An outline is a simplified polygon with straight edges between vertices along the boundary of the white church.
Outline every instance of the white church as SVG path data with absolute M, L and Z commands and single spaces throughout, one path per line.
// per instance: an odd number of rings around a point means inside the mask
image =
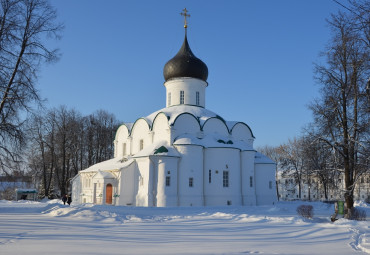
M 251 129 L 247 124 L 237 121 L 226 121 L 223 117 L 205 108 L 208 71 L 206 64 L 192 53 L 187 38 L 186 9 L 184 9 L 185 23 L 185 39 L 178 53 L 166 63 L 163 70 L 166 92 L 166 107 L 147 116 L 138 119 L 133 123 L 125 123 L 118 128 L 114 142 L 114 158 L 94 165 L 78 173 L 72 180 L 72 203 L 86 203 L 153 207 L 181 206 L 264 205 L 272 204 L 277 200 L 275 176 L 276 165 L 273 161 L 253 148 L 254 136 Z

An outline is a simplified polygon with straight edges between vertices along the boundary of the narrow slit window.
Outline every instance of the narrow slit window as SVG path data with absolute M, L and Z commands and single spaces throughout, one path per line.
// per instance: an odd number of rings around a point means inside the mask
M 168 106 L 171 106 L 171 92 L 169 92 L 168 95 Z
M 223 187 L 229 187 L 229 172 L 227 171 L 223 171 Z
M 213 171 L 209 170 L 209 183 L 213 182 L 212 181 L 212 172 Z
M 180 104 L 184 104 L 184 91 L 180 91 Z
M 253 176 L 250 176 L 250 187 L 253 187 Z
M 166 186 L 170 186 L 170 176 L 166 176 Z
M 140 147 L 139 145 L 140 150 L 142 150 L 144 146 L 144 142 L 142 138 L 140 141 Z
M 199 106 L 200 104 L 200 98 L 198 90 L 196 93 L 196 105 Z
M 123 143 L 123 148 L 122 153 L 124 157 L 126 154 L 126 143 Z
M 193 187 L 193 177 L 190 177 L 189 180 L 189 187 Z

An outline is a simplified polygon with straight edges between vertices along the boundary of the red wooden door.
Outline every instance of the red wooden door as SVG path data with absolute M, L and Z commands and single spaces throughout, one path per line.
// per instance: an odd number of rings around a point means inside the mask
M 112 204 L 112 186 L 111 184 L 107 184 L 106 189 L 106 204 Z

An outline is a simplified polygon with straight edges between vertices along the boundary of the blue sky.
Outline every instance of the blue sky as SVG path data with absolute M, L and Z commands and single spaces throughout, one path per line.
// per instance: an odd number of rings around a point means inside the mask
M 185 6 L 191 15 L 188 21 L 188 40 L 193 53 L 207 64 L 209 70 L 208 85 L 206 92 L 206 108 L 231 121 L 243 121 L 251 127 L 256 138 L 255 146 L 267 145 L 276 146 L 301 133 L 301 128 L 312 120 L 311 112 L 306 107 L 317 96 L 319 88 L 313 78 L 313 62 L 322 62 L 319 57 L 330 37 L 330 31 L 325 20 L 342 8 L 332 0 L 278 0 L 212 1 L 208 0 L 164 1 L 137 0 L 133 1 L 111 0 L 107 1 L 87 0 L 54 0 L 50 2 L 58 10 L 58 19 L 66 24 L 62 40 L 47 43 L 53 47 L 59 47 L 62 57 L 58 63 L 44 65 L 41 71 L 38 88 L 42 97 L 47 98 L 47 107 L 57 107 L 63 105 L 73 108 L 86 115 L 102 109 L 114 114 L 121 122 L 133 122 L 138 118 L 165 107 L 165 92 L 163 70 L 165 63 L 175 55 L 181 46 L 184 36 L 183 19 L 179 14 Z

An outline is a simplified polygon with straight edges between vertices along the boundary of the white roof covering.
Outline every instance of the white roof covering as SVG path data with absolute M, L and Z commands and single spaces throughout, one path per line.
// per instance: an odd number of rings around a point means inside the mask
M 211 111 L 201 107 L 186 105 L 177 105 L 175 106 L 168 107 L 157 111 L 151 114 L 145 118 L 148 122 L 148 123 L 152 124 L 154 119 L 157 115 L 157 114 L 161 112 L 168 116 L 169 116 L 169 124 L 171 125 L 180 114 L 185 113 L 189 113 L 193 115 L 199 119 L 201 125 L 203 125 L 206 120 L 213 117 L 219 116 L 215 113 Z
M 151 114 L 144 118 L 151 127 L 155 118 L 159 113 L 164 113 L 168 118 L 168 125 L 172 125 L 176 119 L 180 114 L 187 113 L 194 115 L 199 121 L 201 126 L 210 118 L 219 118 L 225 121 L 227 127 L 230 131 L 237 123 L 244 123 L 239 121 L 227 121 L 217 114 L 211 111 L 201 107 L 196 106 L 184 105 L 176 105 L 169 107 L 163 108 Z M 124 123 L 131 132 L 134 123 Z
M 128 122 L 129 123 L 124 123 L 124 126 L 125 124 L 128 129 L 129 130 L 131 130 L 134 123 Z
M 255 163 L 258 164 L 276 164 L 275 162 L 268 157 L 263 154 L 259 152 L 256 152 L 255 157 Z
M 226 121 L 226 124 L 229 130 L 231 130 L 234 126 L 235 125 L 238 123 L 242 123 L 238 121 Z
M 133 162 L 133 159 L 123 162 L 121 158 L 115 157 L 117 158 L 115 158 L 101 162 L 91 166 L 88 168 L 84 170 L 80 171 L 81 172 L 94 172 L 100 170 L 117 170 L 125 167 L 129 165 Z
M 133 157 L 142 157 L 154 155 L 169 156 L 176 157 L 180 157 L 180 155 L 176 149 L 165 141 L 158 141 L 146 147 L 142 150 L 135 154 Z M 167 152 L 161 152 L 155 153 L 157 150 L 158 149 L 163 146 L 169 151 Z
M 180 136 L 175 139 L 174 144 L 175 145 L 185 144 L 200 145 L 204 147 L 216 147 L 233 148 L 237 148 L 243 150 L 253 150 L 252 146 L 251 146 L 247 143 L 243 141 L 231 139 L 228 137 L 217 134 L 206 135 L 204 138 L 198 138 L 192 135 L 188 134 L 185 134 Z
M 94 177 L 94 178 L 109 179 L 114 179 L 114 176 L 112 174 L 108 172 L 104 172 L 100 170 L 99 169 L 97 173 Z

